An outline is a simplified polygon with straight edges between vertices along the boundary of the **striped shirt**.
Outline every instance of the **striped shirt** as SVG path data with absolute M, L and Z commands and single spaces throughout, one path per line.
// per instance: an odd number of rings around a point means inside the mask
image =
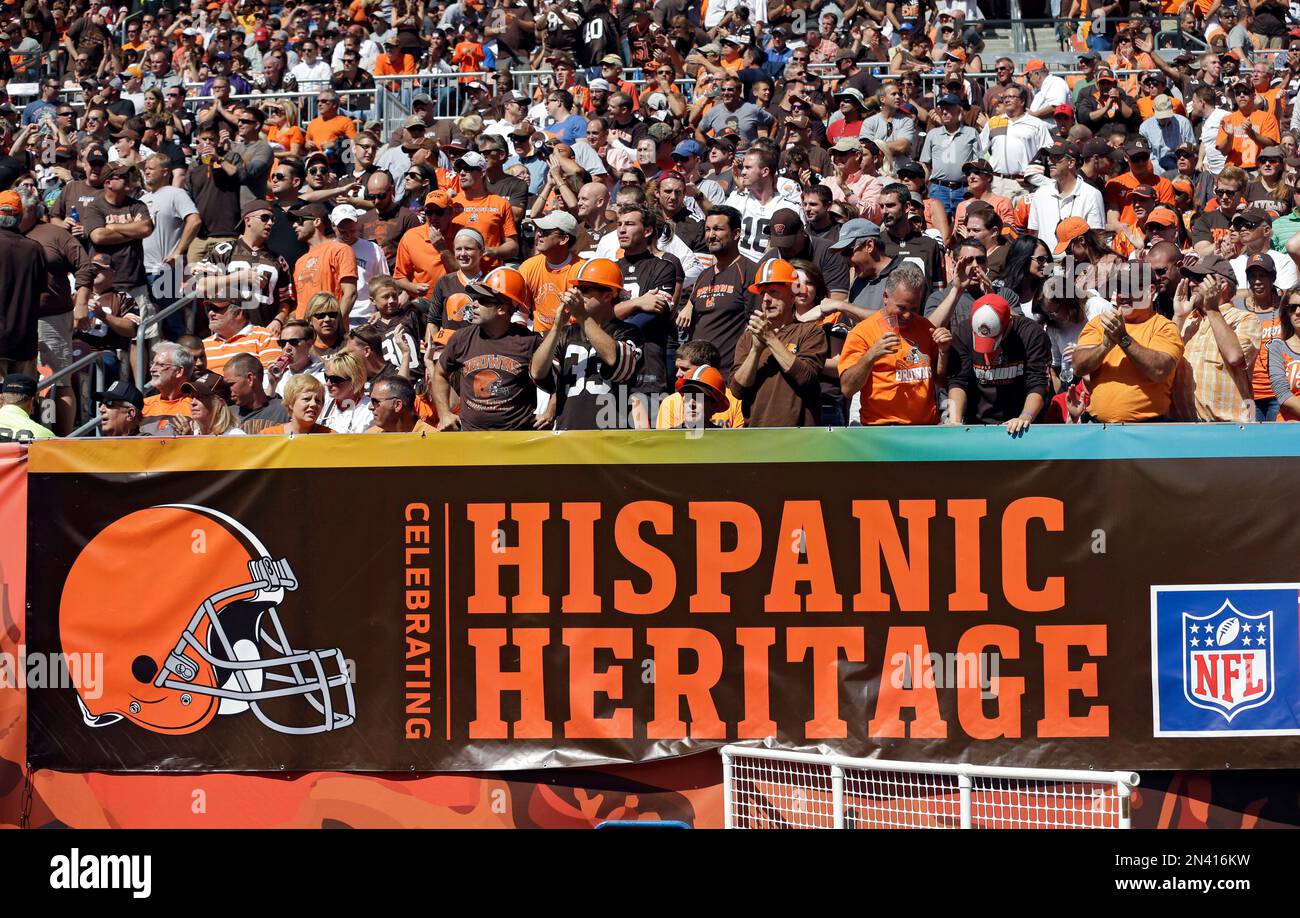
M 1174 416 L 1178 419 L 1243 423 L 1253 421 L 1255 412 L 1251 394 L 1242 394 L 1232 371 L 1224 361 L 1208 319 L 1199 315 L 1188 316 L 1182 330 L 1185 346 L 1175 385 Z M 1251 367 L 1260 346 L 1261 330 L 1259 321 L 1254 315 L 1239 308 L 1229 306 L 1221 309 L 1223 318 L 1235 334 L 1245 357 L 1245 367 Z M 1249 393 L 1248 370 L 1244 370 L 1241 375 Z
M 229 338 L 222 338 L 215 334 L 203 340 L 208 370 L 220 374 L 229 360 L 238 353 L 249 353 L 256 357 L 265 369 L 284 355 L 275 338 L 266 328 L 249 324 L 242 328 L 237 334 Z

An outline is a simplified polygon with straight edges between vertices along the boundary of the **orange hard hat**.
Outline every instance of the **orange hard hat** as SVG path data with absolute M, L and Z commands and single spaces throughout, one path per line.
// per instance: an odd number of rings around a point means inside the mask
M 772 285 L 791 285 L 797 281 L 797 277 L 794 267 L 790 262 L 779 258 L 762 262 L 759 266 L 754 283 L 747 289 L 752 293 L 759 293 L 763 286 Z
M 467 289 L 470 293 L 490 299 L 498 295 L 503 296 L 525 310 L 529 309 L 527 286 L 522 274 L 516 269 L 502 266 L 492 270 L 481 281 L 467 285 Z
M 726 403 L 726 384 L 721 372 L 712 366 L 706 365 L 701 365 L 675 382 L 677 391 L 681 392 L 689 388 L 701 389 L 711 394 L 719 401 Z
M 608 259 L 596 258 L 582 262 L 572 276 L 571 281 L 572 285 L 587 284 L 605 287 L 620 292 L 624 286 L 623 278 L 621 270 L 616 263 Z

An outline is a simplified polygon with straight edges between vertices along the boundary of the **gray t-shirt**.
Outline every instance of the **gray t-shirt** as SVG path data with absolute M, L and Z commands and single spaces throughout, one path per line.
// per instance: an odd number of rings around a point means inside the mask
M 740 135 L 750 142 L 756 139 L 758 128 L 768 126 L 773 120 L 773 115 L 751 103 L 746 102 L 734 111 L 729 111 L 724 105 L 718 104 L 713 106 L 700 122 L 699 130 L 706 135 L 710 133 L 721 134 L 729 121 L 734 119 Z
M 909 147 L 906 152 L 894 155 L 895 167 L 911 160 L 911 151 L 915 144 L 915 121 L 905 115 L 899 115 L 887 120 L 881 112 L 865 119 L 859 134 L 859 138 L 871 139 L 883 145 L 902 139 L 909 141 Z
M 147 206 L 155 231 L 143 240 L 145 271 L 162 271 L 164 258 L 173 250 L 180 239 L 185 221 L 190 215 L 198 212 L 189 195 L 183 189 L 168 185 L 155 192 L 145 192 L 140 199 Z

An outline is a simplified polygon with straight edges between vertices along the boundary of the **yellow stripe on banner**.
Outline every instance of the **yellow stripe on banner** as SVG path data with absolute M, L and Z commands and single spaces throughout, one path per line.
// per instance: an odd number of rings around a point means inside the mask
M 705 437 L 694 431 L 617 431 L 523 432 L 421 434 L 388 434 L 115 439 L 43 440 L 32 444 L 28 470 L 34 474 L 127 474 L 279 468 L 424 467 L 593 464 L 715 463 L 745 461 L 737 456 L 735 441 L 723 442 L 737 431 L 709 431 Z M 763 440 L 784 440 L 792 431 L 747 431 Z M 753 438 L 746 452 L 758 461 L 772 461 Z

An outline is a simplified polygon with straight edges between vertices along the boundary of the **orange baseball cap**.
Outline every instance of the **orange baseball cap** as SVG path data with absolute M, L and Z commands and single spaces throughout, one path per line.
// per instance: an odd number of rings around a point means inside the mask
M 1040 69 L 1046 70 L 1047 68 L 1046 63 L 1041 59 L 1031 59 L 1026 63 L 1024 71 L 1026 75 Z
M 425 198 L 423 204 L 425 207 L 432 206 L 443 208 L 449 208 L 451 205 L 451 199 L 447 192 L 442 190 L 435 190 L 428 193 Z
M 1157 208 L 1148 217 L 1145 224 L 1149 226 L 1153 224 L 1170 227 L 1177 226 L 1177 218 L 1173 211 L 1166 208 Z
M 1190 182 L 1183 180 L 1177 180 L 1172 182 L 1172 185 L 1175 191 L 1181 191 L 1188 195 L 1194 194 L 1194 189 Z
M 20 216 L 23 212 L 23 203 L 21 197 L 16 191 L 9 190 L 0 193 L 0 213 L 9 216 Z
M 1054 254 L 1062 254 L 1073 240 L 1088 232 L 1091 227 L 1083 217 L 1069 217 L 1059 224 L 1056 231 L 1057 243 Z

